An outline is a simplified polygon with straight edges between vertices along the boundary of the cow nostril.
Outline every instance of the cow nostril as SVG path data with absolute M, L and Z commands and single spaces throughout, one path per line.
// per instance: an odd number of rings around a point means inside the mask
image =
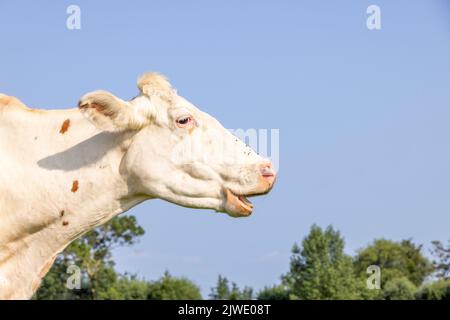
M 274 178 L 276 174 L 271 163 L 266 163 L 262 165 L 261 164 L 260 169 L 261 175 L 265 178 Z

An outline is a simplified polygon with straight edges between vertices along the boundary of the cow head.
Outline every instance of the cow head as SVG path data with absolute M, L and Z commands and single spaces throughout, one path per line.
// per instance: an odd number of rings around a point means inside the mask
M 140 94 L 130 101 L 124 101 L 105 91 L 97 91 L 89 93 L 82 97 L 79 103 L 79 108 L 84 115 L 99 128 L 110 131 L 130 131 L 134 132 L 131 142 L 121 162 L 120 170 L 133 192 L 151 197 L 160 198 L 185 207 L 212 209 L 237 217 L 250 215 L 254 206 L 245 197 L 264 194 L 270 191 L 275 181 L 276 175 L 270 161 L 261 157 L 228 131 L 213 117 L 201 111 L 183 97 L 179 96 L 164 77 L 154 72 L 142 76 L 138 81 Z

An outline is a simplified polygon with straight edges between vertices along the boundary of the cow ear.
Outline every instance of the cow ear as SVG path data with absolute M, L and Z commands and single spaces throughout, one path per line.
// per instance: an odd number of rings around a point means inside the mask
M 78 107 L 82 114 L 97 127 L 102 130 L 111 131 L 138 130 L 147 124 L 149 119 L 143 111 L 142 107 L 136 106 L 129 102 L 124 101 L 110 93 L 106 91 L 94 91 L 83 96 L 78 103 Z

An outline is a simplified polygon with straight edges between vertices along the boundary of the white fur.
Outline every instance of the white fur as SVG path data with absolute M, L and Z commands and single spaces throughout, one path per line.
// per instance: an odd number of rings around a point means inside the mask
M 259 166 L 264 160 L 234 137 L 213 118 L 199 110 L 176 93 L 162 76 L 148 73 L 138 82 L 141 93 L 137 98 L 126 102 L 105 91 L 89 93 L 80 100 L 80 106 L 98 102 L 103 108 L 81 108 L 82 114 L 78 109 L 46 111 L 29 109 L 15 98 L 0 94 L 0 299 L 25 299 L 31 297 L 58 254 L 72 241 L 86 232 L 147 199 L 160 198 L 183 206 L 215 210 L 235 215 L 235 207 L 228 203 L 225 190 L 248 195 L 268 192 L 271 186 L 261 180 Z M 195 120 L 189 127 L 181 128 L 176 125 L 177 117 L 188 112 Z M 71 122 L 63 131 L 63 123 Z

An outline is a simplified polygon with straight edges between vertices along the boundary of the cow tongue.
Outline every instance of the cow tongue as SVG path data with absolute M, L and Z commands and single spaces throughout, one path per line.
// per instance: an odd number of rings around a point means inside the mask
M 244 196 L 243 195 L 239 195 L 238 198 L 239 200 L 251 208 L 253 208 L 253 204 Z
M 227 199 L 227 200 L 230 204 L 234 204 L 238 208 L 240 207 L 246 211 L 251 212 L 253 208 L 253 205 L 245 196 L 241 195 L 237 195 L 230 190 L 231 189 L 226 189 Z

